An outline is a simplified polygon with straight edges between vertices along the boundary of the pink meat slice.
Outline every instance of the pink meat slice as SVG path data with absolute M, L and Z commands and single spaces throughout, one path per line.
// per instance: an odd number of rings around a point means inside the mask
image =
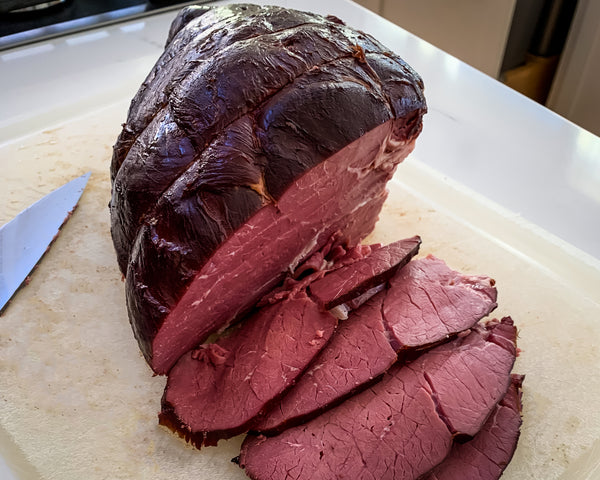
M 357 310 L 351 313 L 347 320 L 342 321 L 331 341 L 322 351 L 294 386 L 262 418 L 253 425 L 252 429 L 266 433 L 280 432 L 289 426 L 298 424 L 332 405 L 340 402 L 361 387 L 365 388 L 368 384 L 381 376 L 397 359 L 396 353 L 390 345 L 383 325 L 382 312 L 383 295 L 378 294 Z
M 513 374 L 511 385 L 506 395 L 496 407 L 479 433 L 471 440 L 465 443 L 455 443 L 450 453 L 446 459 L 420 480 L 495 480 L 499 479 L 512 458 L 520 435 L 520 428 L 522 423 L 521 412 L 521 388 L 523 376 Z
M 390 283 L 390 288 L 385 300 L 383 309 L 385 322 L 390 333 L 392 343 L 397 350 L 424 346 L 440 339 L 457 333 L 468 328 L 480 319 L 486 316 L 497 307 L 497 291 L 494 287 L 494 280 L 486 276 L 467 276 L 451 269 L 441 260 L 430 255 L 426 258 L 415 260 L 399 271 Z
M 269 402 L 288 388 L 329 340 L 338 320 L 304 295 L 265 308 L 249 319 L 238 329 L 211 344 L 205 345 L 184 355 L 171 370 L 162 400 L 162 410 L 159 417 L 160 423 L 171 428 L 199 448 L 203 445 L 213 445 L 221 438 L 226 438 L 246 431 L 248 422 L 264 409 Z
M 321 305 L 323 309 L 330 310 L 335 307 L 344 304 L 340 312 L 346 312 L 350 309 L 355 309 L 385 287 L 386 282 L 418 253 L 421 243 L 420 236 L 415 236 L 394 242 L 388 245 L 375 244 L 367 245 L 357 245 L 350 248 L 345 248 L 339 244 L 339 238 L 337 234 L 330 239 L 329 243 L 296 268 L 293 276 L 288 276 L 281 285 L 259 301 L 258 306 L 276 302 L 299 291 L 308 289 L 311 297 Z
M 348 301 L 376 286 L 386 282 L 417 253 L 421 243 L 420 237 L 415 236 L 410 238 L 401 240 L 379 248 L 375 250 L 369 255 L 359 261 L 333 271 L 323 278 L 311 283 L 310 288 L 311 296 L 319 302 L 326 309 L 330 309 L 340 304 Z
M 516 330 L 510 317 L 473 329 L 470 333 L 429 351 L 407 366 L 395 365 L 385 374 L 382 381 L 305 424 L 291 428 L 274 437 L 248 436 L 242 446 L 239 462 L 249 477 L 256 480 L 277 479 L 313 480 L 350 478 L 387 479 L 415 479 L 428 472 L 446 458 L 451 449 L 454 436 L 479 431 L 491 412 L 507 391 L 511 381 L 510 376 L 516 353 Z M 462 412 L 455 408 L 456 399 L 461 399 Z M 498 336 L 508 341 L 503 343 L 493 340 Z M 472 421 L 465 422 L 465 412 Z M 456 431 L 458 425 L 466 430 Z
M 516 329 L 511 318 L 507 317 L 499 321 L 495 320 L 490 322 L 485 326 L 478 324 L 473 328 L 471 333 L 458 340 L 439 346 L 416 362 L 428 384 L 432 395 L 436 402 L 438 413 L 444 420 L 453 434 L 458 435 L 474 436 L 481 428 L 491 410 L 505 394 L 510 384 L 510 372 L 517 354 L 516 345 Z M 456 381 L 460 382 L 463 387 L 456 388 Z

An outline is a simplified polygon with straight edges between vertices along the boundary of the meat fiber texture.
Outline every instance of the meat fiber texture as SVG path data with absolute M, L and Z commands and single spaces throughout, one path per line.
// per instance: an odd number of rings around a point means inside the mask
M 198 448 L 204 445 L 215 445 L 220 438 L 227 438 L 247 431 L 249 421 L 259 414 L 272 399 L 277 397 L 288 387 L 329 340 L 337 324 L 337 319 L 303 294 L 263 309 L 231 334 L 214 343 L 207 344 L 184 355 L 170 372 L 162 403 L 160 422 L 178 432 Z
M 421 242 L 420 237 L 416 236 L 409 239 L 398 241 L 384 247 L 378 248 L 367 256 L 363 261 L 354 263 L 345 268 L 340 268 L 328 274 L 326 278 L 318 279 L 310 284 L 310 292 L 312 297 L 316 299 L 323 308 L 328 310 L 338 305 L 349 301 L 377 286 L 383 284 L 392 277 L 397 270 L 402 268 L 417 252 Z M 398 261 L 399 257 L 403 261 Z
M 305 424 L 291 428 L 274 437 L 247 436 L 242 446 L 239 462 L 251 479 L 355 479 L 415 479 L 429 472 L 447 458 L 457 437 L 477 435 L 511 385 L 510 373 L 516 356 L 516 329 L 509 317 L 474 327 L 470 333 L 428 351 L 407 365 L 395 364 L 377 384 Z
M 217 441 L 247 431 L 260 415 L 292 385 L 331 338 L 337 325 L 337 318 L 323 308 L 322 304 L 308 296 L 306 291 L 310 284 L 300 281 L 290 285 L 291 289 L 274 303 L 266 305 L 255 314 L 215 341 L 185 354 L 170 371 L 162 400 L 162 410 L 159 417 L 160 423 L 172 429 L 198 448 L 204 445 L 215 445 Z M 416 254 L 420 245 L 420 237 L 414 237 L 385 246 L 378 245 L 355 248 L 341 255 L 339 249 L 328 253 L 333 257 L 319 253 L 318 269 L 304 278 L 319 278 L 319 283 L 325 288 L 328 278 L 333 280 L 328 291 L 336 290 L 342 298 L 348 298 L 363 295 L 366 281 L 365 272 L 369 270 L 376 279 L 388 278 Z M 307 273 L 316 265 L 312 258 L 298 269 Z M 344 272 L 343 289 L 339 289 L 339 272 Z M 334 296 L 329 296 L 331 302 L 339 302 Z
M 324 310 L 330 310 L 340 318 L 347 318 L 346 312 L 350 309 L 354 309 L 374 295 L 377 290 L 385 287 L 385 283 L 401 268 L 409 262 L 419 251 L 421 239 L 418 235 L 410 238 L 400 240 L 384 246 L 379 244 L 369 245 L 359 245 L 347 250 L 338 245 L 334 247 L 335 239 L 298 267 L 293 277 L 287 277 L 282 284 L 259 302 L 259 306 L 269 303 L 274 303 L 302 290 L 309 289 L 311 298 Z
M 229 325 L 280 282 L 284 276 L 335 236 L 342 245 L 357 245 L 373 228 L 386 196 L 385 186 L 398 164 L 412 151 L 426 110 L 422 80 L 404 61 L 367 34 L 348 28 L 338 19 L 278 7 L 241 4 L 210 8 L 188 7 L 174 20 L 165 50 L 132 101 L 126 121 L 114 147 L 112 163 L 111 233 L 125 284 L 129 319 L 143 355 L 156 373 L 165 374 L 181 355 L 196 347 L 212 333 Z
M 275 404 L 253 428 L 257 432 L 272 434 L 313 417 L 367 386 L 382 375 L 397 359 L 397 353 L 413 349 L 423 349 L 471 328 L 496 308 L 497 292 L 493 280 L 485 276 L 466 276 L 449 268 L 442 260 L 429 256 L 408 263 L 391 278 L 387 287 L 355 311 L 342 323 L 330 342 L 312 363 L 307 372 L 298 379 L 294 387 Z M 309 287 L 312 293 L 316 284 L 320 284 L 319 292 L 345 291 L 337 288 L 338 280 L 344 285 L 352 285 L 348 280 L 359 276 L 367 270 L 358 267 L 356 275 L 344 273 L 347 269 L 339 269 Z M 366 258 L 376 258 L 377 251 Z M 331 286 L 326 288 L 327 282 L 331 277 Z
M 495 408 L 482 428 L 472 440 L 464 443 L 454 443 L 451 452 L 443 461 L 420 480 L 491 480 L 498 479 L 512 458 L 518 442 L 522 422 L 521 413 L 522 407 L 521 402 L 523 377 L 519 375 L 512 375 L 512 382 L 506 395 Z

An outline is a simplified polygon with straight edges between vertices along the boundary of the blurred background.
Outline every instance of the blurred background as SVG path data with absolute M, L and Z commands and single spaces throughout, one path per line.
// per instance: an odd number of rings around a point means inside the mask
M 600 74 L 600 0 L 355 0 L 356 2 L 494 78 L 595 134 L 600 136 L 600 90 L 596 79 Z M 92 27 L 197 2 L 170 0 L 0 0 L 0 50 L 10 48 L 40 39 Z
M 600 1 L 592 0 L 355 0 L 360 4 L 384 17 L 472 66 L 547 107 L 596 135 L 600 135 L 600 31 Z

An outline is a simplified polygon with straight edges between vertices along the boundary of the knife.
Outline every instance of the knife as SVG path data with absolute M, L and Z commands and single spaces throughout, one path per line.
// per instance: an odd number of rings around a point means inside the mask
M 61 227 L 67 222 L 76 206 L 91 174 L 89 172 L 58 188 L 22 211 L 11 221 L 0 227 L 0 314 L 4 309 L 7 303 L 22 284 L 27 280 L 28 276 L 55 239 Z

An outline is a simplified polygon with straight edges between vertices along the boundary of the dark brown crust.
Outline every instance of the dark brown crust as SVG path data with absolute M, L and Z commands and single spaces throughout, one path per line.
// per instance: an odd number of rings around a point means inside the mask
M 291 84 L 297 95 L 287 95 L 286 107 L 292 107 L 296 113 L 292 119 L 285 117 L 283 126 L 274 125 L 260 137 L 265 119 L 254 116 L 257 123 L 255 133 L 262 146 L 273 149 L 272 136 L 292 124 L 312 137 L 301 139 L 304 144 L 311 140 L 320 146 L 308 149 L 302 162 L 295 167 L 278 151 L 266 151 L 264 157 L 256 159 L 269 184 L 271 197 L 276 198 L 294 178 L 370 129 L 388 119 L 417 113 L 416 123 L 409 130 L 418 129 L 425 108 L 421 80 L 407 65 L 368 36 L 311 14 L 272 7 L 247 6 L 248 12 L 264 14 L 249 18 L 239 16 L 243 5 L 214 9 L 225 13 L 197 16 L 179 30 L 132 102 L 128 119 L 115 146 L 111 170 L 113 181 L 113 198 L 111 202 L 113 233 L 122 272 L 126 274 L 126 263 L 138 230 L 153 203 L 192 163 L 201 161 L 203 151 L 223 129 Z M 175 124 L 181 133 L 175 136 L 196 149 L 180 166 L 174 165 L 169 151 L 148 168 L 148 185 L 158 185 L 145 195 L 143 189 L 131 185 L 130 167 L 119 177 L 118 173 L 125 162 L 137 164 L 134 168 L 144 168 L 145 157 L 152 156 L 153 143 L 140 137 L 153 122 L 158 124 L 153 130 L 166 129 L 169 123 Z M 338 85 L 332 89 L 315 88 L 310 94 L 331 97 L 307 101 L 309 92 L 302 91 L 302 84 L 333 81 Z M 315 120 L 312 132 L 304 131 L 306 121 L 310 121 L 315 110 L 324 109 L 321 119 L 337 114 L 328 125 Z M 367 62 L 358 61 L 354 57 L 358 42 Z M 367 117 L 364 112 L 380 113 L 387 111 L 384 117 Z M 131 190 L 138 195 L 134 199 L 120 198 Z M 308 74 L 303 83 L 293 79 Z M 265 28 L 264 16 L 273 23 Z M 234 74 L 244 68 L 244 75 Z M 286 179 L 279 175 L 287 172 Z M 198 53 L 192 46 L 200 47 Z M 410 130 L 406 136 L 415 135 Z
M 172 405 L 165 401 L 163 396 L 162 408 L 158 415 L 158 423 L 175 433 L 181 438 L 198 449 L 210 446 L 217 446 L 219 440 L 231 438 L 248 430 L 247 425 L 244 425 L 235 430 L 205 432 L 199 431 L 192 431 L 180 420 L 175 413 Z

